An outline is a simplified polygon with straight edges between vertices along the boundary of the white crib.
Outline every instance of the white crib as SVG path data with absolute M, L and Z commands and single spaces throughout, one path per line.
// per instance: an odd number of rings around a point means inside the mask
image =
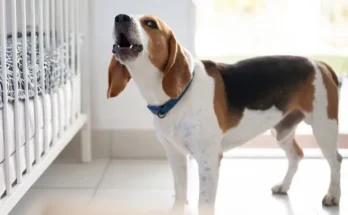
M 81 74 L 81 49 L 82 45 L 81 14 L 81 9 L 83 4 L 88 4 L 87 0 L 0 0 L 0 113 L 0 215 L 7 215 L 16 204 L 76 134 L 82 129 L 81 148 L 82 161 L 91 161 L 90 131 L 88 122 L 88 99 L 82 101 L 82 97 L 89 97 L 87 90 L 81 90 L 81 77 L 89 75 Z M 87 106 L 84 111 L 81 107 Z

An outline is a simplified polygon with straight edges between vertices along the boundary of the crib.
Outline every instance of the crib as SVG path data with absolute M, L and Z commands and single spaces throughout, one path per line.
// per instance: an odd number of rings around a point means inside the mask
M 88 120 L 88 89 L 81 90 L 88 76 L 81 67 L 82 54 L 81 49 L 84 43 L 81 14 L 86 12 L 81 10 L 89 7 L 82 7 L 89 2 L 85 0 L 0 0 L 0 122 L 0 215 L 7 215 L 40 176 L 49 166 L 76 134 L 81 130 L 81 153 L 82 161 L 87 162 L 91 160 L 90 131 Z

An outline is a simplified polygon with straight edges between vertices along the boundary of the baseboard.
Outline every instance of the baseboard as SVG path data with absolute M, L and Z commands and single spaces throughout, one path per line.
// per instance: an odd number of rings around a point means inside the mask
M 132 129 L 125 130 L 92 130 L 92 147 L 93 159 L 162 159 L 166 157 L 163 149 L 156 137 L 155 131 L 151 129 L 138 130 Z M 285 157 L 284 152 L 280 149 L 272 136 L 267 134 L 258 137 L 252 140 L 241 147 L 229 151 L 224 154 L 224 157 L 230 157 L 247 158 L 256 157 L 265 158 L 269 157 L 272 158 L 277 157 L 281 158 Z M 303 133 L 296 136 L 297 141 L 304 150 L 305 157 L 314 158 L 322 157 L 320 150 L 317 147 L 315 139 L 312 135 Z M 60 158 L 73 158 L 78 157 L 80 152 L 79 147 L 79 134 L 66 149 L 65 149 Z M 343 156 L 348 157 L 348 135 L 342 134 L 339 139 L 340 152 Z
M 165 152 L 162 146 L 158 141 L 154 130 L 147 129 L 149 130 L 116 130 L 112 131 L 111 138 L 111 157 L 114 158 L 165 158 Z
M 109 130 L 92 130 L 91 132 L 92 146 L 92 159 L 110 159 L 112 154 L 111 151 L 111 133 L 113 133 Z M 60 155 L 58 159 L 63 160 L 79 160 L 80 158 L 81 149 L 80 141 L 81 135 L 77 134 L 72 140 L 71 142 L 64 150 Z

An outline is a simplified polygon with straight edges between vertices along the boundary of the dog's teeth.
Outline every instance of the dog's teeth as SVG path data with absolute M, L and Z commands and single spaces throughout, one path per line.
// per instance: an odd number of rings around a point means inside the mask
M 118 48 L 120 48 L 120 45 L 117 45 Z
M 130 45 L 129 48 L 132 49 L 133 47 L 133 45 Z

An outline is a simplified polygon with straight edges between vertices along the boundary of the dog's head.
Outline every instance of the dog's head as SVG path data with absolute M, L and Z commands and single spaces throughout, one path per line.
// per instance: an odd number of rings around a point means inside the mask
M 151 64 L 158 74 L 154 77 L 160 77 L 163 90 L 167 96 L 174 98 L 178 97 L 183 91 L 191 79 L 191 75 L 189 68 L 188 60 L 184 50 L 176 39 L 174 34 L 168 25 L 157 17 L 148 15 L 144 16 L 133 16 L 124 14 L 120 14 L 115 17 L 114 22 L 113 31 L 114 43 L 112 51 L 114 55 L 111 60 L 109 67 L 108 94 L 108 98 L 115 97 L 124 89 L 131 77 L 130 70 L 141 63 L 144 71 L 136 71 L 144 73 L 143 76 L 147 77 L 146 73 L 151 71 L 146 71 L 149 67 L 143 64 Z

